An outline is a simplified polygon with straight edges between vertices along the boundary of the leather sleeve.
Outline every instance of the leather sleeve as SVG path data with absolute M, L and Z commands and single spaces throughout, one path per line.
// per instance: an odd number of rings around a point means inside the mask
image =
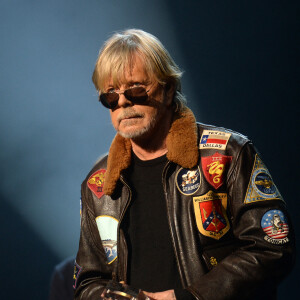
M 59 264 L 55 266 L 55 267 L 52 274 L 51 281 L 49 296 L 49 300 L 60 300 L 73 299 L 72 277 L 75 257 L 71 257 L 63 261 Z
M 95 220 L 92 196 L 86 185 L 86 181 L 82 185 L 81 231 L 80 236 L 79 248 L 76 259 L 74 274 L 74 299 L 78 300 L 81 299 L 87 299 L 92 300 L 101 299 L 100 295 L 107 283 L 111 278 L 111 271 L 108 266 L 105 254 L 99 235 Z
M 253 199 L 253 201 L 245 202 L 246 197 L 253 172 L 253 167 L 257 156 L 254 148 L 251 143 L 247 143 L 241 151 L 228 180 L 228 195 L 230 203 L 229 209 L 231 216 L 231 223 L 233 235 L 237 246 L 232 252 L 220 261 L 207 273 L 200 277 L 198 281 L 187 288 L 199 299 L 215 300 L 232 299 L 268 299 L 273 299 L 274 289 L 280 281 L 291 269 L 294 263 L 295 253 L 293 229 L 283 200 L 270 198 L 262 199 Z M 265 239 L 266 234 L 263 230 L 261 222 L 266 213 L 280 210 L 285 215 L 289 228 L 289 232 L 286 240 L 282 243 L 273 243 Z M 211 250 L 214 257 L 220 257 L 224 256 L 222 246 Z

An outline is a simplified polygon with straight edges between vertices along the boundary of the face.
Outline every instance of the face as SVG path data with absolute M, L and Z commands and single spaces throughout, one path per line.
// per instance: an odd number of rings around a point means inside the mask
M 143 62 L 137 55 L 133 61 L 132 68 L 126 72 L 124 82 L 120 83 L 120 86 L 113 86 L 111 79 L 105 86 L 105 92 L 116 90 L 122 91 L 131 87 L 140 86 L 144 87 L 148 91 L 148 98 L 146 102 L 142 104 L 134 104 L 121 93 L 119 96 L 118 106 L 114 109 L 110 109 L 112 124 L 119 134 L 126 138 L 135 139 L 151 138 L 151 135 L 157 132 L 158 123 L 160 127 L 164 121 L 169 119 L 164 117 L 171 112 L 171 107 L 172 97 L 166 93 L 163 87 L 157 83 L 154 79 L 149 77 L 145 70 Z

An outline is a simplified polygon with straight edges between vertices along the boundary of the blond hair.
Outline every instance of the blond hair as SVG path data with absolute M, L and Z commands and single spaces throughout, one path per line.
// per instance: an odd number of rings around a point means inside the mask
M 114 85 L 117 85 L 124 80 L 125 74 L 125 70 L 132 67 L 134 57 L 137 55 L 141 56 L 145 64 L 146 71 L 149 76 L 157 80 L 157 82 L 164 86 L 174 87 L 174 103 L 175 111 L 179 110 L 185 106 L 186 100 L 184 96 L 181 92 L 181 80 L 182 72 L 176 64 L 168 52 L 159 40 L 153 35 L 141 30 L 135 29 L 131 29 L 116 33 L 106 41 L 100 52 L 97 60 L 92 78 L 94 84 L 99 93 L 102 93 L 106 82 L 111 79 Z

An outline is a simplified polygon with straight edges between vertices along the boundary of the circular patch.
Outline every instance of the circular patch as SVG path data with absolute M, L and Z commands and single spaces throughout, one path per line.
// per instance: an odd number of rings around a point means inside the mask
M 108 264 L 112 263 L 117 257 L 117 236 L 118 220 L 111 216 L 102 215 L 97 217 L 96 220 L 97 225 L 101 240 L 108 260 Z
M 268 198 L 276 198 L 278 195 L 277 190 L 270 175 L 267 173 L 265 169 L 257 169 L 254 173 L 252 179 L 252 184 L 255 190 L 261 197 Z
M 286 217 L 285 217 L 284 213 L 280 210 L 270 210 L 266 212 L 262 218 L 261 222 L 261 226 L 263 230 L 267 235 L 263 238 L 266 240 L 271 243 L 276 244 L 283 244 L 289 241 L 287 237 L 287 236 L 289 232 L 289 228 Z
M 176 185 L 178 189 L 182 194 L 187 195 L 191 195 L 197 192 L 200 187 L 201 183 L 201 175 L 199 167 L 197 167 L 193 169 L 186 169 L 182 168 L 177 172 L 176 179 Z

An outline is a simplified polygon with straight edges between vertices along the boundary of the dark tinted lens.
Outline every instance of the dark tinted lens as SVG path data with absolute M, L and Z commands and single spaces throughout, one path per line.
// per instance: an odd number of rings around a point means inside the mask
M 100 100 L 102 104 L 106 107 L 110 109 L 112 109 L 117 106 L 119 97 L 120 96 L 116 93 L 104 93 L 100 95 Z
M 135 88 L 126 89 L 128 90 L 124 91 L 124 94 L 127 99 L 135 103 L 141 103 L 146 101 L 148 97 L 147 93 L 145 89 L 146 88 L 140 87 L 133 87 Z
M 124 91 L 124 95 L 126 98 L 134 103 L 142 103 L 146 101 L 148 97 L 147 91 L 142 87 L 133 87 L 135 88 L 131 88 Z M 119 94 L 114 92 L 112 93 L 105 93 L 101 94 L 99 99 L 104 106 L 110 109 L 114 109 L 118 104 L 119 96 Z

